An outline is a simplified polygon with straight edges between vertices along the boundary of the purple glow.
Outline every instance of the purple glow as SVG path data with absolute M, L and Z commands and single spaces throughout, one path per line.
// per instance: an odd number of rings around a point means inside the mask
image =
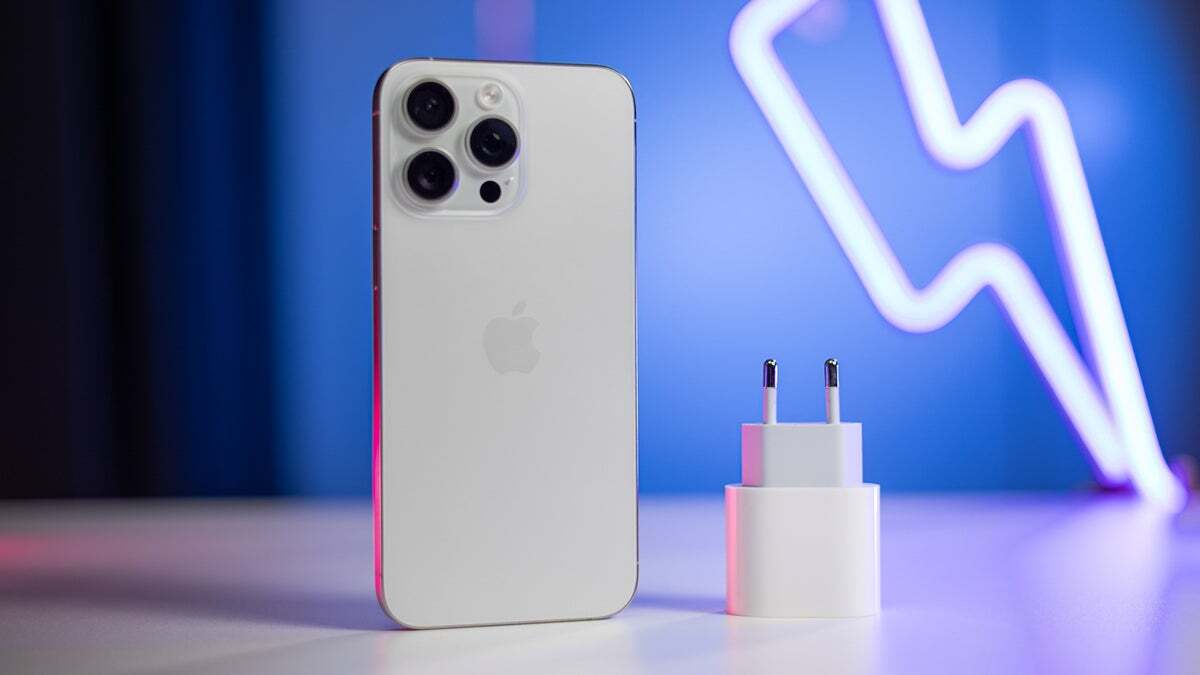
M 492 60 L 514 60 L 523 61 L 532 60 L 534 56 L 534 39 L 535 15 L 534 0 L 475 0 L 474 12 L 475 18 L 476 55 L 480 58 Z
M 1080 317 L 1079 332 L 1089 346 L 1096 372 L 1094 376 L 1070 340 L 1028 266 L 1011 248 L 991 243 L 973 245 L 956 254 L 925 289 L 915 288 L 812 114 L 776 55 L 772 41 L 818 0 L 753 0 L 740 11 L 731 28 L 730 50 L 737 69 L 813 197 L 877 308 L 895 326 L 919 334 L 946 326 L 980 291 L 990 287 L 1091 455 L 1098 480 L 1107 485 L 1131 483 L 1142 497 L 1171 509 L 1182 506 L 1186 494 L 1164 462 L 1065 106 L 1047 85 L 1027 78 L 1006 83 L 993 92 L 965 124 L 960 123 L 919 4 L 914 0 L 876 0 L 877 9 L 921 139 L 932 156 L 948 167 L 965 171 L 988 162 L 1021 127 L 1027 125 L 1035 162 L 1060 235 L 1062 268 Z

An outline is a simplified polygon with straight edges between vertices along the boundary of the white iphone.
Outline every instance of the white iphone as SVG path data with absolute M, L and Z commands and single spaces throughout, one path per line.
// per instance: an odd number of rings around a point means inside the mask
M 604 67 L 421 59 L 394 64 L 379 79 L 374 96 L 374 460 L 377 595 L 384 610 L 401 625 L 422 628 L 601 618 L 617 613 L 631 600 L 637 583 L 635 257 L 635 116 L 632 92 L 623 76 Z

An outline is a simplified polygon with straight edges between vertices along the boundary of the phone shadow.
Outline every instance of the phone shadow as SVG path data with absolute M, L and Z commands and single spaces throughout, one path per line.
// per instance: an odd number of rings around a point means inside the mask
M 0 579 L 0 606 L 33 608 L 76 607 L 91 611 L 107 609 L 152 613 L 166 619 L 214 619 L 366 631 L 394 629 L 396 625 L 380 609 L 372 594 L 297 591 L 248 585 L 224 585 L 199 579 L 147 574 L 135 575 L 110 571 L 58 571 L 9 569 Z

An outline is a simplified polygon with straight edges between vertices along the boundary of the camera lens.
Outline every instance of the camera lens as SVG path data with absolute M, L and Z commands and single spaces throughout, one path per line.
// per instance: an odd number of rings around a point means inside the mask
M 405 107 L 408 116 L 417 127 L 427 131 L 434 131 L 447 125 L 453 117 L 455 110 L 455 102 L 452 94 L 445 86 L 437 82 L 427 81 L 418 84 L 411 89 L 406 96 Z
M 453 165 L 449 158 L 440 152 L 431 150 L 427 150 L 416 155 L 409 160 L 406 170 L 406 179 L 409 187 L 416 196 L 428 200 L 438 200 L 449 194 L 456 184 L 456 173 Z
M 492 117 L 483 119 L 475 125 L 470 133 L 468 141 L 470 152 L 482 164 L 489 167 L 499 167 L 508 163 L 517 153 L 518 142 L 516 132 L 508 123 L 501 119 Z

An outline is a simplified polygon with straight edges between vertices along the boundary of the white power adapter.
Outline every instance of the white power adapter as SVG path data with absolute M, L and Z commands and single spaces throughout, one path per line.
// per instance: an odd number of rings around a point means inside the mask
M 879 485 L 862 483 L 861 423 L 841 423 L 838 361 L 831 359 L 825 362 L 826 423 L 778 423 L 776 418 L 777 364 L 773 359 L 763 363 L 763 424 L 742 424 L 742 484 L 726 486 L 727 612 L 736 615 L 770 617 L 847 617 L 875 615 L 880 609 L 879 545 Z

